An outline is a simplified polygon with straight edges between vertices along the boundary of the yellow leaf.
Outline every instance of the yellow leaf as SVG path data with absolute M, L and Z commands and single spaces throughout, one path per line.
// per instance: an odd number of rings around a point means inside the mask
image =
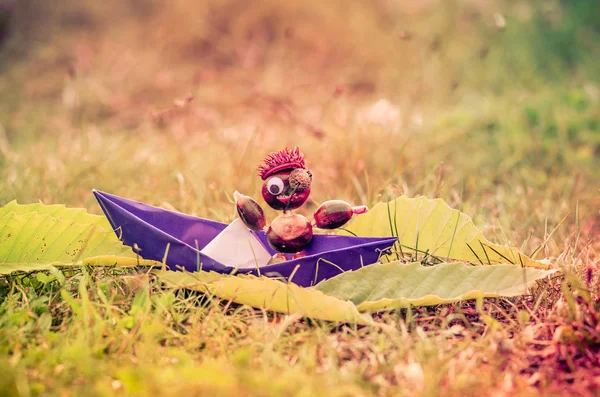
M 359 313 L 354 304 L 329 296 L 312 288 L 303 288 L 291 283 L 285 283 L 272 279 L 247 275 L 230 276 L 211 272 L 196 272 L 192 273 L 184 272 L 162 271 L 157 273 L 160 280 L 171 287 L 191 289 L 206 293 L 241 304 L 246 304 L 258 308 L 289 314 L 300 314 L 304 316 L 320 319 L 339 322 L 349 322 L 363 324 L 375 324 L 369 315 Z
M 365 214 L 357 217 L 347 230 L 359 236 L 372 236 L 376 237 L 397 236 L 399 240 L 397 251 L 406 251 L 415 250 L 443 260 L 452 260 L 463 261 L 481 265 L 504 264 L 511 264 L 548 269 L 554 266 L 534 260 L 521 253 L 517 248 L 493 244 L 484 237 L 482 232 L 476 228 L 471 218 L 467 215 L 451 208 L 442 199 L 412 198 L 403 196 L 388 203 L 378 203 Z

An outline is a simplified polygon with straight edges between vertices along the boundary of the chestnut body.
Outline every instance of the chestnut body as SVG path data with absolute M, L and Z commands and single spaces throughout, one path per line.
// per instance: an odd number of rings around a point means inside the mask
M 296 214 L 285 214 L 279 216 L 273 220 L 267 232 L 267 239 L 271 247 L 280 252 L 287 253 L 297 253 L 302 251 L 310 244 L 313 235 L 312 226 L 306 217 Z

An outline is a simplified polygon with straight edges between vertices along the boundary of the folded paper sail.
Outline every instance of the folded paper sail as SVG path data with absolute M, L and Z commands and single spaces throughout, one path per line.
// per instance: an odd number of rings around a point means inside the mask
M 93 192 L 116 234 L 125 245 L 132 247 L 142 258 L 164 262 L 172 271 L 183 268 L 188 271 L 202 270 L 223 273 L 247 273 L 285 279 L 301 286 L 310 286 L 346 271 L 354 270 L 377 262 L 381 253 L 391 247 L 396 241 L 396 237 L 359 237 L 315 234 L 308 248 L 304 251 L 307 256 L 274 264 L 266 264 L 275 251 L 268 245 L 265 233 L 248 231 L 238 220 L 230 225 L 159 208 L 99 191 Z
M 201 253 L 214 259 L 222 263 L 233 264 L 237 267 L 242 268 L 261 268 L 268 264 L 272 256 L 262 244 L 260 240 L 244 225 L 242 221 L 238 218 L 230 224 L 201 250 Z

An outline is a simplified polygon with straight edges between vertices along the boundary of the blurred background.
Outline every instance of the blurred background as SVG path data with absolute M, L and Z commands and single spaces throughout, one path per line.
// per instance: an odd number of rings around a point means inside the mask
M 254 169 L 266 153 L 297 144 L 304 152 L 316 180 L 308 210 L 328 197 L 369 204 L 398 194 L 437 196 L 475 217 L 476 222 L 497 220 L 499 225 L 539 232 L 571 211 L 588 216 L 587 226 L 572 222 L 574 227 L 597 228 L 600 157 L 600 4 L 598 0 L 423 0 L 419 1 L 207 0 L 201 2 L 146 0 L 0 0 L 0 205 L 14 199 L 83 206 L 98 212 L 90 191 L 93 187 L 153 204 L 223 220 L 233 219 L 231 194 L 235 189 L 257 197 L 261 182 Z

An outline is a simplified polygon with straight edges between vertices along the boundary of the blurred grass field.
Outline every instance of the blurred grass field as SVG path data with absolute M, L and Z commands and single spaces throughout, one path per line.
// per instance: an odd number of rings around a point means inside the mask
M 203 2 L 143 0 L 69 1 L 20 0 L 13 13 L 8 38 L 0 44 L 0 206 L 10 201 L 60 203 L 100 212 L 91 192 L 93 188 L 152 204 L 226 222 L 234 219 L 233 190 L 259 197 L 260 179 L 254 170 L 266 153 L 298 144 L 315 176 L 312 201 L 300 210 L 308 214 L 323 200 L 337 198 L 368 205 L 400 195 L 438 197 L 469 215 L 493 242 L 518 246 L 528 255 L 548 239 L 539 255 L 574 267 L 571 281 L 552 280 L 521 299 L 489 301 L 480 312 L 470 303 L 384 314 L 378 319 L 390 329 L 360 328 L 311 321 L 160 290 L 149 277 L 129 271 L 75 272 L 60 285 L 33 274 L 0 280 L 0 394 L 13 395 L 365 395 L 592 395 L 600 392 L 600 308 L 598 304 L 600 198 L 600 4 L 596 1 L 360 1 L 207 1 Z

